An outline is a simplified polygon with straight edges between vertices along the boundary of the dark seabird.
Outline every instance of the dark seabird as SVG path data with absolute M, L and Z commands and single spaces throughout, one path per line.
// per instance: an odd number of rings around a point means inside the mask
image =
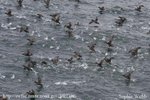
M 102 14 L 104 13 L 105 8 L 103 7 L 98 7 L 99 9 L 99 13 Z
M 23 64 L 24 70 L 31 71 L 32 71 L 32 68 L 28 66 L 24 65 Z
M 141 47 L 138 47 L 134 48 L 130 50 L 129 49 L 129 54 L 130 52 L 132 56 L 136 56 L 138 54 L 138 50 L 142 48 Z
M 73 64 L 73 57 L 72 57 L 66 60 L 71 64 L 72 62 Z
M 38 13 L 37 15 L 36 13 L 37 18 L 41 19 L 43 16 L 43 15 Z
M 75 51 L 74 53 L 74 57 L 78 60 L 81 60 L 82 59 L 82 55 L 78 52 Z
M 23 0 L 17 0 L 19 8 L 20 7 L 22 7 Z
M 49 8 L 50 0 L 44 0 L 45 5 L 46 3 L 46 8 Z
M 135 10 L 141 12 L 142 7 L 144 7 L 144 5 L 140 5 L 136 8 L 135 9 Z
M 32 71 L 32 67 L 33 69 L 36 65 L 36 61 L 31 61 L 33 60 L 29 61 L 28 61 L 23 65 L 24 69 L 24 70 L 31 71 Z
M 29 27 L 27 26 L 21 26 L 20 28 L 20 32 L 24 32 L 29 33 Z
M 35 81 L 34 82 L 35 84 L 40 86 L 41 88 L 43 86 L 42 81 L 40 77 L 37 77 L 39 78 Z
M 122 26 L 125 21 L 126 21 L 128 20 L 124 17 L 119 16 L 118 18 L 120 18 L 115 22 L 117 25 L 118 26 Z
M 27 93 L 27 97 L 29 95 L 35 95 L 35 91 L 33 89 L 31 90 L 25 93 Z
M 129 86 L 131 81 L 131 76 L 133 72 L 134 71 L 129 71 L 131 72 L 128 72 L 122 75 L 126 80 L 125 81 L 127 86 Z
M 49 64 L 45 61 L 42 61 L 41 63 L 42 65 L 46 65 Z
M 55 16 L 57 17 L 52 18 L 52 22 L 53 21 L 57 23 L 60 24 L 60 16 Z
M 56 65 L 58 64 L 59 60 L 59 56 L 54 57 L 56 58 L 51 59 L 52 63 Z
M 23 53 L 23 55 L 28 56 L 32 56 L 33 55 L 30 49 L 27 49 L 27 51 Z
M 51 20 L 59 24 L 60 24 L 60 15 L 58 14 L 52 14 L 54 15 L 49 15 L 53 18 Z
M 92 52 L 96 52 L 95 49 L 96 43 L 93 44 L 88 46 L 89 49 L 92 54 Z
M 114 59 L 114 57 L 106 58 L 105 56 L 104 60 L 105 62 L 111 64 L 112 59 Z
M 69 28 L 67 29 L 73 30 L 72 25 L 72 23 L 70 22 L 68 23 L 63 27 Z
M 8 10 L 5 14 L 9 16 L 9 17 L 13 16 L 11 9 L 8 9 Z
M 100 60 L 100 62 L 96 62 L 96 63 L 100 68 L 104 67 L 101 65 L 103 65 L 104 59 Z
M 131 75 L 133 72 L 134 71 L 130 71 L 126 73 L 122 75 L 122 76 L 128 80 L 131 80 Z
M 109 47 L 113 47 L 112 40 L 113 42 L 114 36 L 113 34 L 110 39 L 108 40 L 110 41 L 105 41 L 105 42 Z
M 96 18 L 91 20 L 89 23 L 89 24 L 96 23 L 94 24 L 99 24 L 97 16 Z
M 35 41 L 35 38 L 31 37 L 29 37 L 28 39 L 27 37 L 28 43 L 29 45 L 33 45 Z
M 28 98 L 29 96 L 30 100 L 35 100 L 35 91 L 33 89 L 31 90 L 27 92 L 26 91 L 27 96 Z

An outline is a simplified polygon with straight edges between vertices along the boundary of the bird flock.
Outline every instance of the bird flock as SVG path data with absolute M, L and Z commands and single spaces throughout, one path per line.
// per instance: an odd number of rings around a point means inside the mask
M 35 43 L 36 45 L 36 40 L 34 36 L 28 36 L 26 40 L 29 42 L 27 43 L 28 47 L 27 50 L 22 53 L 22 55 L 26 57 L 25 62 L 25 63 L 23 66 L 23 70 L 27 71 L 28 72 L 32 72 L 37 65 L 38 62 L 32 59 L 33 53 L 31 48 Z M 113 64 L 112 61 L 116 57 L 106 55 L 101 59 L 100 60 L 95 62 L 95 63 L 97 66 L 97 71 L 101 71 L 101 69 L 103 69 L 105 64 L 112 65 L 118 67 L 118 65 Z M 66 35 L 67 36 L 71 39 L 75 36 L 74 29 L 72 22 L 68 22 L 68 23 L 64 25 L 63 24 Z M 70 64 L 74 63 L 75 61 L 79 61 L 83 59 L 84 57 L 80 52 L 76 51 L 71 51 L 73 52 L 72 56 L 69 57 L 71 58 L 67 58 L 66 61 Z M 104 44 L 108 46 L 107 52 L 112 52 L 113 50 L 113 48 L 111 48 L 116 46 L 113 43 L 113 42 L 116 37 L 115 35 L 111 35 L 107 41 L 104 41 Z M 62 17 L 60 13 L 56 13 L 48 15 L 51 17 L 51 21 L 52 21 L 56 24 L 54 25 L 58 25 L 62 24 L 61 21 L 61 17 Z M 118 16 L 118 17 L 119 18 L 114 21 L 115 25 L 115 27 L 119 27 L 120 28 L 126 23 L 128 19 L 122 16 Z M 129 53 L 131 57 L 138 57 L 138 52 L 142 47 L 138 46 L 140 47 L 134 47 L 130 50 L 127 52 Z M 132 80 L 131 81 L 131 77 L 134 72 L 132 70 L 120 75 L 125 78 L 126 81 L 127 79 L 128 85 L 129 85 Z M 98 53 L 95 48 L 96 48 L 97 44 L 95 43 L 91 43 L 93 44 L 87 45 L 88 50 L 89 48 L 89 53 Z M 42 78 L 39 76 L 38 75 L 37 80 L 36 79 L 33 83 L 39 87 L 41 88 L 45 88 L 43 86 Z M 30 33 L 29 26 L 25 25 L 23 26 L 21 26 L 19 30 L 20 33 L 23 32 L 31 34 Z M 57 66 L 58 65 L 61 58 L 58 56 L 56 56 L 52 58 L 51 61 L 52 64 Z M 94 17 L 96 18 L 90 20 L 88 24 L 94 24 L 99 25 L 100 23 L 100 22 L 98 17 Z M 18 10 L 22 9 L 25 0 L 16 0 L 17 6 L 19 8 Z M 50 0 L 43 0 L 43 4 L 48 10 L 51 6 L 49 5 L 53 2 Z M 106 10 L 104 6 L 102 6 L 97 8 L 98 11 L 100 15 L 107 13 Z M 10 19 L 14 16 L 13 12 L 11 9 L 7 9 L 5 13 Z M 35 89 L 34 91 L 33 89 L 26 92 L 27 97 L 36 95 Z M 144 5 L 138 5 L 134 10 L 138 12 L 142 12 L 142 7 L 143 9 Z M 37 19 L 42 20 L 42 16 L 43 17 L 45 16 L 39 13 L 37 14 L 36 15 Z M 47 66 L 49 62 L 43 60 L 42 62 L 41 60 L 41 65 Z M 8 98 L 4 96 L 0 96 L 0 100 L 8 100 Z M 79 0 L 74 0 L 74 2 L 76 2 L 80 4 L 83 1 Z M 80 21 L 76 23 L 77 26 L 80 25 Z M 39 1 L 40 0 L 33 0 L 35 3 Z M 33 100 L 36 98 L 32 97 L 31 100 Z M 149 32 L 146 34 L 150 34 L 150 30 Z

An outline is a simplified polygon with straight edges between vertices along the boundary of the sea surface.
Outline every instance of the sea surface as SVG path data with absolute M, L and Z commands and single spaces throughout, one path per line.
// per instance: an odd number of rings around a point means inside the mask
M 0 0 L 0 95 L 7 95 L 7 97 L 11 96 L 8 100 L 29 100 L 26 96 L 26 92 L 27 92 L 33 89 L 38 96 L 46 96 L 41 98 L 39 97 L 34 100 L 150 100 L 150 27 L 150 0 L 81 0 L 78 2 L 75 0 L 51 0 L 48 8 L 45 7 L 44 0 L 24 0 L 21 8 L 18 7 L 17 0 Z M 30 71 L 26 71 L 23 66 L 28 58 L 22 54 L 29 49 L 34 54 L 29 58 L 37 62 L 36 66 Z M 106 57 L 113 57 L 111 64 L 105 62 L 102 69 L 95 63 Z M 73 30 L 73 37 L 69 37 L 64 26 L 71 21 Z M 80 53 L 82 55 L 82 59 L 78 60 L 74 58 L 71 64 L 66 60 L 73 56 L 75 51 Z M 51 20 L 50 14 L 60 13 L 60 25 Z M 115 26 L 119 16 L 125 17 L 128 20 L 121 26 Z M 141 47 L 137 56 L 131 57 L 129 50 L 137 47 Z M 127 79 L 121 75 L 133 70 L 129 84 L 127 84 Z M 39 77 L 41 77 L 43 86 L 42 89 L 33 82 Z M 109 40 L 112 35 L 114 36 L 112 43 L 114 47 L 110 47 L 104 42 Z M 92 54 L 88 47 L 88 46 L 96 42 L 95 50 Z M 20 27 L 29 26 L 29 32 L 20 32 L 20 28 Z M 59 56 L 59 61 L 56 65 L 52 63 L 51 59 L 56 58 L 54 57 Z M 34 38 L 35 42 L 30 46 L 28 42 L 27 38 Z M 93 23 L 89 24 L 90 21 L 96 18 L 97 16 L 99 24 Z M 10 17 L 5 14 L 8 10 L 11 9 L 13 16 Z M 134 10 L 140 5 L 144 5 L 141 10 L 141 12 Z M 104 7 L 105 9 L 102 15 L 99 12 L 99 7 Z M 37 14 L 42 14 L 43 16 L 40 20 L 37 16 Z M 41 64 L 44 60 L 48 64 Z M 108 48 L 112 50 L 108 52 Z M 23 97 L 17 97 L 16 95 L 21 96 Z

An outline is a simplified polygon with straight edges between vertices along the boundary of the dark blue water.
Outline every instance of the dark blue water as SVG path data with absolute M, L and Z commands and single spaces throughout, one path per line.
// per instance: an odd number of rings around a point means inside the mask
M 150 34 L 146 34 L 150 29 L 150 0 L 80 0 L 81 2 L 76 2 L 76 0 L 52 0 L 48 9 L 46 8 L 43 0 L 24 0 L 22 8 L 18 9 L 16 0 L 0 0 L 0 95 L 4 94 L 13 96 L 18 95 L 25 95 L 29 90 L 33 89 L 36 95 L 48 95 L 50 98 L 37 98 L 37 100 L 150 100 Z M 33 54 L 30 58 L 38 63 L 37 64 L 32 71 L 26 71 L 22 68 L 27 58 L 23 54 L 27 49 L 31 50 Z M 105 57 L 114 57 L 111 64 L 104 63 L 104 67 L 100 70 L 96 63 Z M 73 22 L 72 23 L 74 37 L 69 38 L 65 31 L 64 25 L 69 22 Z M 81 60 L 74 59 L 74 63 L 70 64 L 65 60 L 74 55 L 74 51 L 79 52 L 82 56 Z M 50 14 L 54 14 L 55 13 L 60 13 L 60 26 L 51 20 Z M 126 17 L 127 21 L 120 27 L 116 26 L 115 23 L 119 16 Z M 125 84 L 127 80 L 121 75 L 129 71 L 134 71 L 131 76 L 131 80 L 129 85 Z M 114 35 L 112 51 L 108 52 L 108 46 L 105 42 L 113 35 Z M 131 57 L 128 51 L 136 47 L 141 47 L 136 57 Z M 43 87 L 41 90 L 34 82 L 39 75 L 42 79 Z M 91 53 L 87 46 L 96 42 L 95 53 Z M 21 26 L 29 26 L 29 33 L 19 31 Z M 35 44 L 29 47 L 27 38 L 35 38 Z M 60 59 L 56 66 L 50 61 L 58 55 Z M 95 18 L 98 17 L 99 24 L 94 24 L 96 23 L 89 24 L 90 20 Z M 13 16 L 9 17 L 4 13 L 11 8 Z M 142 4 L 144 6 L 141 10 L 141 12 L 135 11 L 135 8 Z M 99 14 L 99 7 L 105 6 L 105 10 L 103 14 Z M 24 98 L 11 97 L 10 100 L 28 100 Z M 36 15 L 39 13 L 43 15 L 42 19 L 38 19 Z M 42 61 L 47 61 L 47 66 L 41 64 Z

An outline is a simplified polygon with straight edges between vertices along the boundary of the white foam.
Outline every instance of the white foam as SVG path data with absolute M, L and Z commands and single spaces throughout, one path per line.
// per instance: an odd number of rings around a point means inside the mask
M 15 79 L 15 75 L 13 74 L 11 77 L 11 79 Z
M 5 79 L 7 77 L 5 76 L 0 73 L 0 77 L 1 79 Z

